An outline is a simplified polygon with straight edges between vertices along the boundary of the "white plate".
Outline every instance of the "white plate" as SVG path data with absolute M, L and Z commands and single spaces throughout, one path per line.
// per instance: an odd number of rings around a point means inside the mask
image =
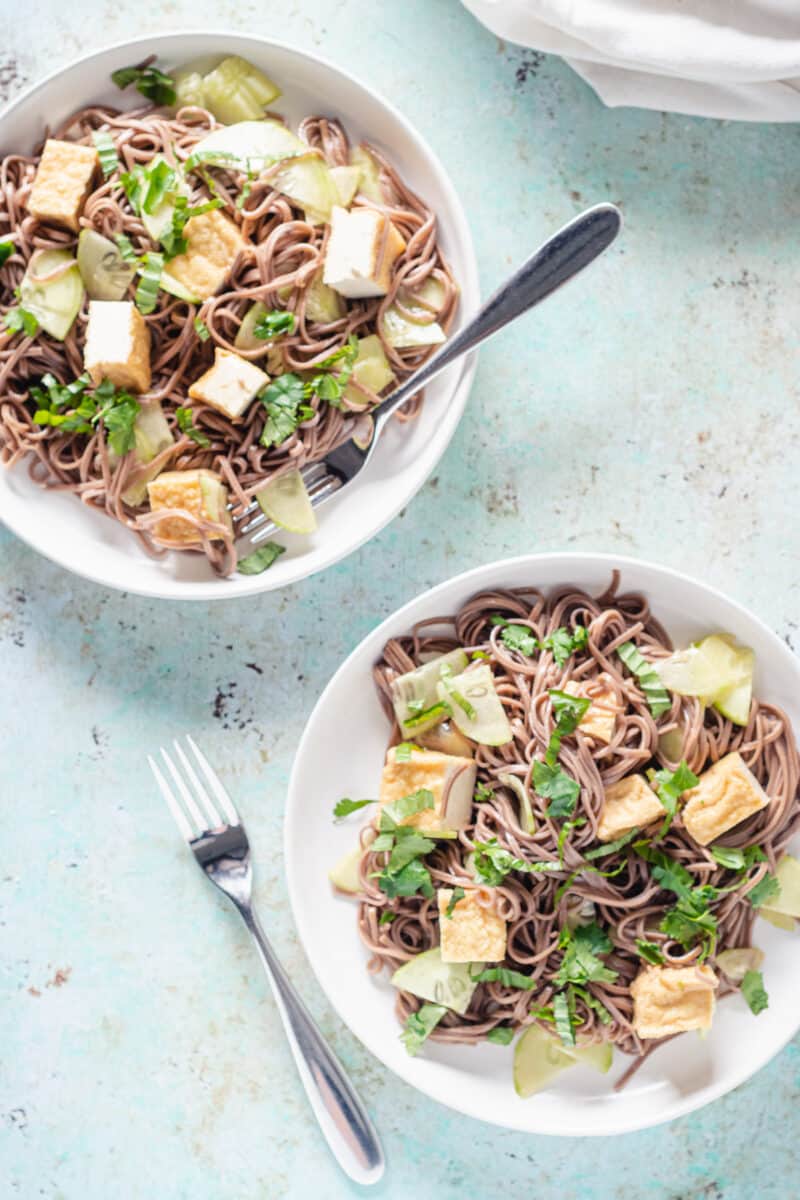
M 569 581 L 596 595 L 607 586 L 613 566 L 621 569 L 623 590 L 642 590 L 650 599 L 654 612 L 678 645 L 710 630 L 727 630 L 757 651 L 756 694 L 782 706 L 800 730 L 800 664 L 783 642 L 753 615 L 709 587 L 665 568 L 617 556 L 582 554 L 550 554 L 505 560 L 467 572 L 426 592 L 400 609 L 367 637 L 337 671 L 313 711 L 298 750 L 291 779 L 285 827 L 285 854 L 291 903 L 302 942 L 322 988 L 345 1023 L 381 1061 L 414 1087 L 456 1110 L 499 1125 L 539 1134 L 610 1135 L 651 1126 L 697 1109 L 743 1082 L 783 1047 L 800 1026 L 797 991 L 800 974 L 800 938 L 757 921 L 757 943 L 765 952 L 764 974 L 770 1009 L 755 1018 L 739 996 L 721 1001 L 707 1039 L 688 1034 L 654 1053 L 619 1095 L 611 1087 L 632 1060 L 618 1053 L 608 1077 L 579 1066 L 563 1074 L 552 1089 L 524 1101 L 516 1096 L 511 1080 L 512 1049 L 486 1044 L 473 1048 L 428 1043 L 420 1057 L 406 1056 L 393 1010 L 394 991 L 384 977 L 376 981 L 365 969 L 367 955 L 356 931 L 356 904 L 333 893 L 327 878 L 328 869 L 356 842 L 358 817 L 334 826 L 330 817 L 334 803 L 342 796 L 375 795 L 389 732 L 372 684 L 371 669 L 388 637 L 407 632 L 417 620 L 456 612 L 468 597 L 484 588 L 534 584 L 545 589 Z
M 289 585 L 339 561 L 381 530 L 418 491 L 444 452 L 461 417 L 475 369 L 474 357 L 445 371 L 429 388 L 420 419 L 386 431 L 372 461 L 351 490 L 330 502 L 320 514 L 320 528 L 312 538 L 285 537 L 287 553 L 263 575 L 220 580 L 212 573 L 203 555 L 174 553 L 159 561 L 148 558 L 129 531 L 68 495 L 46 492 L 30 482 L 24 465 L 12 471 L 0 470 L 0 520 L 34 548 L 61 565 L 99 583 L 127 591 L 160 597 L 204 600 L 248 595 Z M 0 153 L 28 152 L 46 129 L 92 100 L 129 108 L 142 100 L 135 91 L 119 92 L 110 82 L 111 71 L 153 54 L 170 67 L 203 55 L 240 54 L 266 71 L 284 90 L 275 107 L 295 125 L 303 115 L 319 112 L 340 117 L 354 142 L 366 138 L 385 151 L 404 179 L 429 202 L 438 216 L 441 244 L 461 288 L 461 303 L 454 332 L 479 303 L 476 262 L 469 229 L 459 200 L 444 169 L 424 140 L 389 103 L 341 69 L 293 48 L 261 38 L 220 32 L 185 32 L 132 40 L 88 55 L 28 89 L 0 114 Z

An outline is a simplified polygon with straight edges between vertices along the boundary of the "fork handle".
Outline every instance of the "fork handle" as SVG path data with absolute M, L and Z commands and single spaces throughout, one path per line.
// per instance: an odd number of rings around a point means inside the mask
M 485 340 L 548 296 L 589 264 L 611 245 L 622 227 L 620 210 L 610 203 L 600 203 L 582 212 L 545 242 L 486 302 L 471 319 L 408 379 L 373 411 L 377 435 L 395 411 L 455 360 L 474 349 Z
M 255 942 L 276 1002 L 296 1065 L 311 1106 L 330 1149 L 343 1171 L 354 1181 L 362 1185 L 376 1184 L 384 1174 L 385 1162 L 381 1144 L 366 1110 L 341 1065 L 329 1047 L 275 955 L 252 906 L 236 904 Z

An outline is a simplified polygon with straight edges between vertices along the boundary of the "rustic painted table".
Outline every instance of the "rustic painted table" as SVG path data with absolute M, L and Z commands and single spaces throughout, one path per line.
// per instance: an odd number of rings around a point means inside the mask
M 652 1131 L 600 1142 L 522 1137 L 452 1114 L 388 1075 L 331 1014 L 296 941 L 286 897 L 281 852 L 282 808 L 293 751 L 316 696 L 346 652 L 391 609 L 438 580 L 487 558 L 541 549 L 599 549 L 654 558 L 701 576 L 749 605 L 800 649 L 800 531 L 796 502 L 800 441 L 797 334 L 797 128 L 729 124 L 635 111 L 607 111 L 563 63 L 494 40 L 452 0 L 235 3 L 230 0 L 121 0 L 116 4 L 47 0 L 17 8 L 6 0 L 0 83 L 5 96 L 87 49 L 147 30 L 223 26 L 281 38 L 329 56 L 384 91 L 423 130 L 445 162 L 467 206 L 486 290 L 545 235 L 589 201 L 613 199 L 626 210 L 625 238 L 604 264 L 484 350 L 466 417 L 436 475 L 389 529 L 349 560 L 306 584 L 250 602 L 173 606 L 104 591 L 50 565 L 0 531 L 0 621 L 2 853 L 0 872 L 0 1195 L 55 1200 L 210 1200 L 353 1195 L 321 1143 L 300 1089 L 264 980 L 242 926 L 187 861 L 142 759 L 169 731 L 201 734 L 245 813 L 257 851 L 258 900 L 284 961 L 352 1073 L 383 1131 L 391 1165 L 379 1195 L 444 1200 L 502 1196 L 734 1200 L 795 1196 L 799 1041 L 737 1092 L 696 1115 Z

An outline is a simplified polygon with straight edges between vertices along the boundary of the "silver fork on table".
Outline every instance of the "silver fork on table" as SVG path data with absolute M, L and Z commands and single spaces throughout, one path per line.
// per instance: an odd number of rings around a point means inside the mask
M 343 1069 L 326 1042 L 277 959 L 252 906 L 252 871 L 248 838 L 235 807 L 206 758 L 190 736 L 186 738 L 191 760 L 176 739 L 173 743 L 180 770 L 163 747 L 160 751 L 175 791 L 152 756 L 147 757 L 157 783 L 182 834 L 207 877 L 232 900 L 256 943 L 302 1083 L 325 1139 L 343 1171 L 354 1181 L 363 1185 L 377 1183 L 384 1173 L 385 1161 L 378 1137 L 367 1113 Z
M 444 369 L 544 299 L 587 266 L 612 244 L 621 228 L 622 216 L 614 205 L 603 203 L 592 207 L 575 218 L 544 243 L 489 299 L 470 320 L 410 377 L 372 411 L 372 434 L 362 439 L 356 431 L 363 429 L 363 421 L 353 420 L 353 436 L 328 454 L 323 460 L 307 465 L 301 472 L 312 506 L 316 509 L 350 484 L 368 463 L 382 433 L 397 410 Z M 233 513 L 235 536 L 257 544 L 275 533 L 278 528 L 262 511 L 254 500 L 246 509 Z

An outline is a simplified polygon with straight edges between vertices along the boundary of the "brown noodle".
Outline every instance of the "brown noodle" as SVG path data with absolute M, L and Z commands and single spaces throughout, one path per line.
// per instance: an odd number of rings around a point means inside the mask
M 252 404 L 241 422 L 233 422 L 212 407 L 193 402 L 194 421 L 212 441 L 205 450 L 177 431 L 175 409 L 186 403 L 187 388 L 212 363 L 215 346 L 231 350 L 243 316 L 256 300 L 295 313 L 297 330 L 281 341 L 280 349 L 235 350 L 244 358 L 263 360 L 270 375 L 312 368 L 354 335 L 378 334 L 399 383 L 431 353 L 430 347 L 396 350 L 382 337 L 380 317 L 389 304 L 408 302 L 408 293 L 433 277 L 442 284 L 442 305 L 430 318 L 449 328 L 459 293 L 438 244 L 435 213 L 406 186 L 390 163 L 370 146 L 379 166 L 384 205 L 357 196 L 355 204 L 372 204 L 388 214 L 408 244 L 395 264 L 389 293 L 382 298 L 346 302 L 346 316 L 328 324 L 314 323 L 306 313 L 307 287 L 321 266 L 329 227 L 307 223 L 302 210 L 270 185 L 278 164 L 253 181 L 242 208 L 235 207 L 246 179 L 241 173 L 210 167 L 190 176 L 192 204 L 209 199 L 208 179 L 251 244 L 239 257 L 223 291 L 197 306 L 160 291 L 156 310 L 146 318 L 151 334 L 153 379 L 148 397 L 160 401 L 177 440 L 163 455 L 163 469 L 211 468 L 220 472 L 235 501 L 244 506 L 265 481 L 286 470 L 319 459 L 348 436 L 347 417 L 371 409 L 379 396 L 359 386 L 364 402 L 344 400 L 342 410 L 312 397 L 313 415 L 279 446 L 263 447 L 258 443 L 266 416 L 262 404 Z M 34 424 L 29 388 L 50 371 L 62 384 L 80 376 L 88 305 L 86 301 L 63 344 L 42 333 L 33 338 L 0 329 L 0 460 L 9 467 L 26 458 L 32 479 L 43 485 L 69 491 L 137 532 L 148 552 L 162 553 L 149 534 L 150 516 L 121 498 L 137 471 L 132 455 L 113 465 L 102 428 L 93 435 L 69 434 Z M 51 135 L 90 145 L 93 130 L 109 130 L 124 170 L 161 154 L 172 164 L 183 161 L 216 123 L 206 110 L 185 107 L 174 117 L 148 107 L 125 113 L 93 104 L 76 113 Z M 0 313 L 16 305 L 14 292 L 35 249 L 75 246 L 75 236 L 54 226 L 43 225 L 26 211 L 39 156 L 14 154 L 0 162 L 0 237 L 13 236 L 15 251 L 0 272 Z M 80 222 L 109 237 L 126 234 L 139 255 L 154 247 L 115 174 L 91 191 Z M 349 161 L 349 139 L 338 121 L 316 115 L 301 122 L 300 136 L 335 166 Z M 235 569 L 234 541 L 226 529 L 221 540 L 208 541 L 221 527 L 195 519 L 206 553 L 218 573 L 229 574 Z M 193 322 L 199 315 L 212 335 L 205 343 L 198 338 Z M 412 419 L 422 402 L 420 395 L 409 402 L 399 419 Z
M 476 885 L 466 859 L 475 842 L 495 837 L 516 856 L 530 861 L 557 860 L 559 824 L 545 814 L 546 803 L 530 789 L 537 827 L 533 835 L 522 831 L 517 797 L 496 778 L 511 773 L 530 783 L 533 758 L 542 758 L 554 723 L 547 689 L 562 688 L 569 681 L 589 681 L 603 671 L 612 678 L 619 708 L 612 740 L 608 747 L 578 734 L 564 739 L 559 760 L 582 788 L 575 815 L 587 821 L 566 842 L 562 870 L 537 875 L 512 873 L 491 892 L 499 914 L 509 922 L 506 966 L 523 971 L 536 981 L 532 992 L 495 983 L 479 983 L 465 1016 L 449 1012 L 430 1036 L 442 1042 L 476 1044 L 501 1023 L 522 1027 L 534 1023 L 531 1007 L 548 1005 L 555 991 L 554 978 L 562 958 L 557 939 L 567 917 L 586 905 L 614 942 L 606 963 L 620 974 L 614 983 L 591 983 L 589 989 L 614 1017 L 607 1026 L 578 998 L 581 1042 L 608 1040 L 627 1053 L 642 1055 L 659 1043 L 640 1041 L 632 1027 L 633 1003 L 628 987 L 642 965 L 635 944 L 638 937 L 657 943 L 671 965 L 688 965 L 699 958 L 699 947 L 688 951 L 658 931 L 659 920 L 676 899 L 651 880 L 647 862 L 623 849 L 601 861 L 604 871 L 625 863 L 622 873 L 609 880 L 583 870 L 557 902 L 556 891 L 582 863 L 582 853 L 594 844 L 604 787 L 653 763 L 675 770 L 658 748 L 660 734 L 683 728 L 683 755 L 696 774 L 729 752 L 737 749 L 770 795 L 771 804 L 733 829 L 721 842 L 734 848 L 759 843 L 768 859 L 751 870 L 743 885 L 712 905 L 719 932 L 717 950 L 751 945 L 754 912 L 745 895 L 776 863 L 799 823 L 800 758 L 787 716 L 774 705 L 753 700 L 747 727 L 738 727 L 695 699 L 674 696 L 671 710 L 655 721 L 636 682 L 613 651 L 631 639 L 653 660 L 670 652 L 670 640 L 641 594 L 616 594 L 617 574 L 609 589 L 596 599 L 567 584 L 546 596 L 535 587 L 483 592 L 470 599 L 456 615 L 422 621 L 405 637 L 390 639 L 374 672 L 380 699 L 393 725 L 392 745 L 401 740 L 390 700 L 389 681 L 429 658 L 458 646 L 490 654 L 497 688 L 512 726 L 513 741 L 502 747 L 475 746 L 479 781 L 494 787 L 493 799 L 474 805 L 474 822 L 453 842 L 441 842 L 425 861 L 435 886 Z M 387 899 L 369 874 L 385 864 L 387 855 L 369 853 L 374 827 L 362 831 L 360 934 L 370 953 L 369 970 L 391 969 L 439 942 L 437 903 L 420 896 Z M 496 613 L 530 627 L 540 640 L 561 626 L 586 625 L 589 645 L 559 668 L 548 650 L 527 659 L 508 649 L 489 617 Z M 691 873 L 698 884 L 729 885 L 737 878 L 689 838 L 678 815 L 660 846 Z M 402 1022 L 421 1005 L 416 996 L 399 991 L 396 1012 Z M 382 913 L 395 913 L 392 923 L 378 924 Z M 733 990 L 722 975 L 720 994 Z

